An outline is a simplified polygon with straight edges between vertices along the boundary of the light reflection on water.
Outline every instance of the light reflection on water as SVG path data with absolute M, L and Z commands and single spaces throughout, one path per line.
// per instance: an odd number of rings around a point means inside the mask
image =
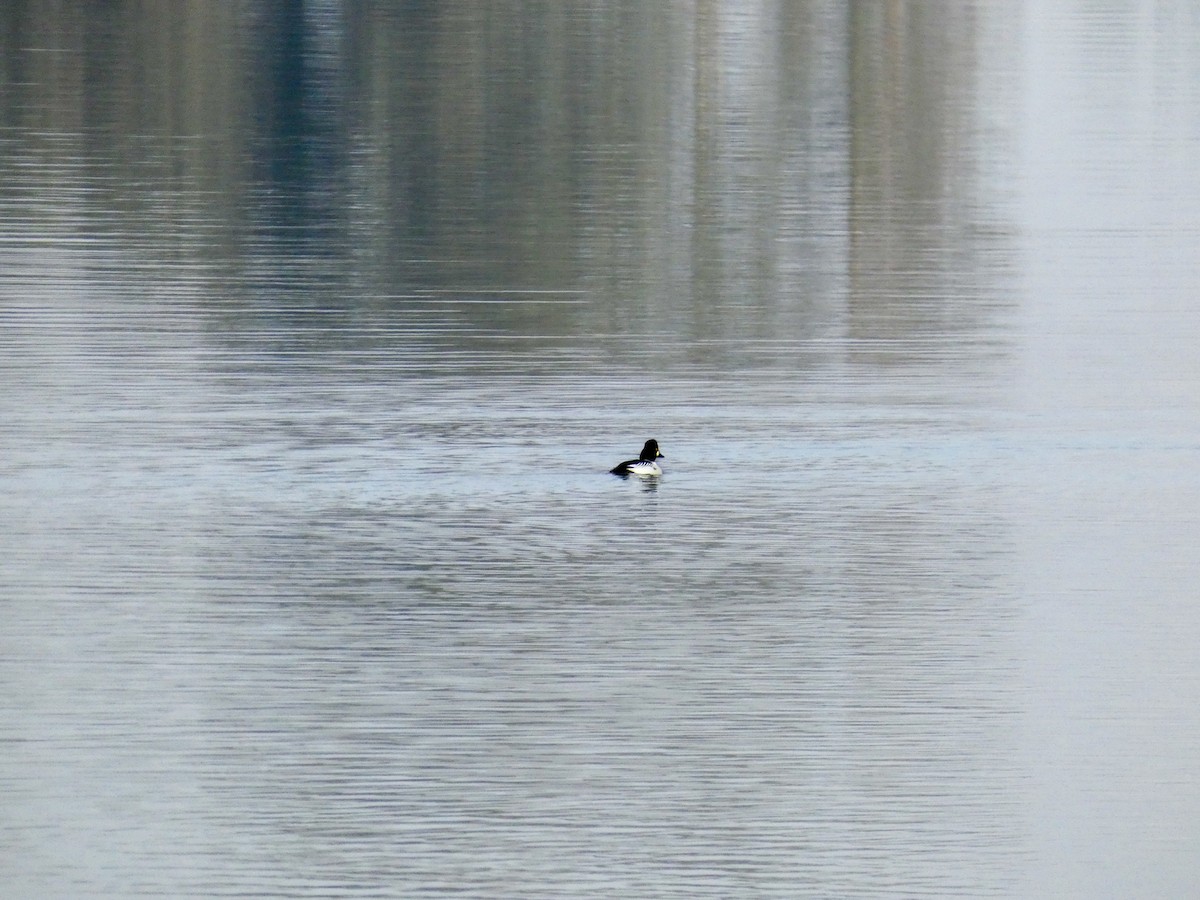
M 1192 235 L 1139 230 L 1139 241 L 1036 225 L 1038 187 L 1057 179 L 1002 149 L 1023 141 L 1039 161 L 1061 159 L 1018 131 L 1006 19 L 986 6 L 922 4 L 902 23 L 893 8 L 796 7 L 780 17 L 671 9 L 623 24 L 586 4 L 502 21 L 451 3 L 437 18 L 361 13 L 309 12 L 316 42 L 213 12 L 149 39 L 60 17 L 61 30 L 7 37 L 29 79 L 4 82 L 0 204 L 0 522 L 1 757 L 0 874 L 11 896 L 229 895 L 1056 896 L 1142 883 L 1164 897 L 1195 881 L 1187 836 L 1200 803 L 1189 777 L 1196 722 L 1192 550 L 1197 492 Z M 82 33 L 116 57 L 162 66 L 178 34 L 246 78 L 188 88 L 216 63 L 180 54 L 179 115 L 103 78 L 84 89 Z M 605 473 L 653 435 L 667 454 L 662 479 L 621 481 Z M 1099 173 L 1072 164 L 1079 192 Z M 945 51 L 914 67 L 918 46 Z M 1052 37 L 1032 18 L 1033 48 Z
M 49 459 L 24 458 L 14 505 L 25 509 L 24 535 L 8 560 L 10 634 L 37 636 L 38 646 L 5 648 L 24 758 L 17 771 L 39 773 L 16 822 L 25 834 L 48 830 L 82 863 L 50 857 L 83 880 L 113 866 L 148 877 L 150 893 L 250 878 L 262 893 L 466 884 L 485 892 L 635 891 L 648 883 L 665 892 L 793 891 L 798 883 L 855 894 L 896 876 L 915 889 L 950 892 L 1001 880 L 1014 838 L 1006 684 L 1012 596 L 1004 587 L 1005 526 L 964 477 L 988 453 L 979 436 L 895 386 L 854 387 L 785 373 L 673 378 L 412 376 L 403 368 L 258 361 L 259 373 L 201 354 L 188 372 L 148 374 L 144 364 L 79 381 L 49 412 L 72 427 Z M 669 467 L 654 491 L 604 474 L 629 447 L 596 435 L 625 437 L 628 390 L 652 390 Z M 894 857 L 917 840 L 921 853 L 898 873 Z M 82 793 L 101 809 L 86 813 L 71 804 Z M 144 346 L 123 328 L 113 342 Z

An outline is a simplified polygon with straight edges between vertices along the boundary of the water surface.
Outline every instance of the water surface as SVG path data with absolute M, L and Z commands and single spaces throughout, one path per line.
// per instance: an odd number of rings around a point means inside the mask
M 968 4 L 699 6 L 619 9 L 583 1 L 503 12 L 467 3 L 346 11 L 333 4 L 89 14 L 26 4 L 3 14 L 0 90 L 0 770 L 0 876 L 10 897 L 221 896 L 1187 896 L 1197 877 L 1198 620 L 1193 599 L 1200 461 L 1196 216 L 1200 127 L 1195 22 L 1157 5 L 1090 16 L 1068 5 Z M 652 436 L 664 447 L 664 477 L 625 481 L 605 474 Z

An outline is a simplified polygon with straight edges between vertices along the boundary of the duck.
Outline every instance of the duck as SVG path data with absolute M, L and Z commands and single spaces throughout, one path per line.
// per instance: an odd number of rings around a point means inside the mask
M 646 441 L 638 459 L 623 461 L 611 470 L 611 474 L 622 476 L 634 475 L 645 476 L 658 476 L 662 474 L 662 470 L 656 460 L 666 456 L 660 452 L 657 440 L 651 439 Z

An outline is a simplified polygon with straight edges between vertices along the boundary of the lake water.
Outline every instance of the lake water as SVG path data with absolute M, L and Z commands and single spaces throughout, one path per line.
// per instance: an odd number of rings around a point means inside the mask
M 1200 18 L 1179 3 L 580 3 L 372 4 L 10 5 L 0 16 L 0 875 L 4 897 L 1192 897 L 1200 877 L 1200 302 Z M 655 436 L 666 456 L 662 478 L 621 480 L 605 473 Z

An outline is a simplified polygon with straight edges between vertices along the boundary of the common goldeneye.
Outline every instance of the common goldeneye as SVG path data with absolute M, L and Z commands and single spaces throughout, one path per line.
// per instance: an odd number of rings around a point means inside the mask
M 662 474 L 662 470 L 655 459 L 666 457 L 660 451 L 656 440 L 652 439 L 646 442 L 638 459 L 634 460 L 629 460 L 622 462 L 611 470 L 611 474 L 626 476 L 631 474 L 643 476 L 657 476 Z

